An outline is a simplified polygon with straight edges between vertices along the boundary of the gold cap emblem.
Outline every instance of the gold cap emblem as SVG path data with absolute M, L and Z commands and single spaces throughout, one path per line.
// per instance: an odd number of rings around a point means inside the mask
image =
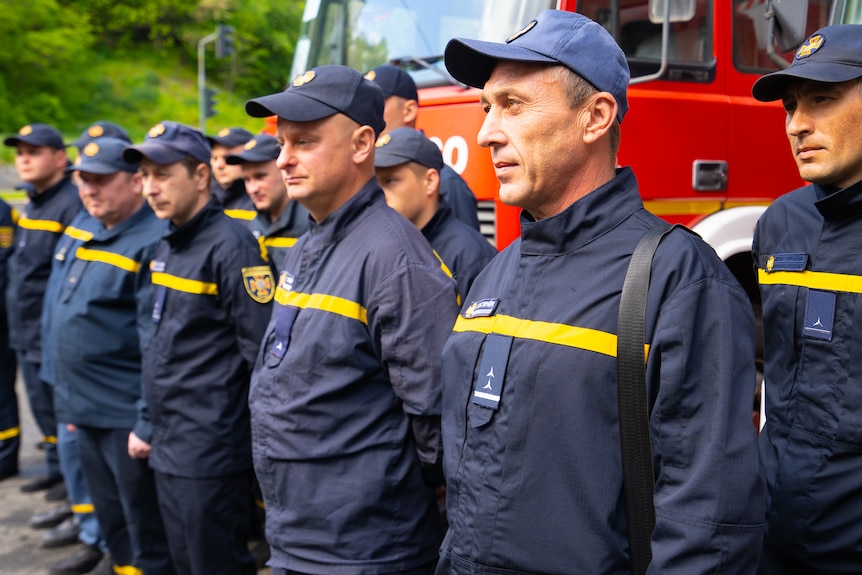
M 88 135 L 94 138 L 102 136 L 104 134 L 104 130 L 102 126 L 98 125 L 93 125 L 88 130 Z
M 391 138 L 389 134 L 385 134 L 381 136 L 380 136 L 375 145 L 375 146 L 379 148 L 386 145 L 387 144 L 391 141 Z
M 151 138 L 155 138 L 165 133 L 166 129 L 163 124 L 159 123 L 152 127 L 148 132 L 148 136 Z
M 315 71 L 308 71 L 298 76 L 294 80 L 292 84 L 295 88 L 306 84 L 312 81 L 315 77 Z
M 32 126 L 28 125 L 24 125 L 19 131 L 19 135 L 24 136 L 30 135 L 33 131 L 33 130 Z
M 824 40 L 822 35 L 817 34 L 811 37 L 800 47 L 796 53 L 796 58 L 801 59 L 809 56 L 816 52 L 822 45 Z
M 257 143 L 257 141 L 253 139 L 251 140 L 250 140 L 243 146 L 245 150 L 250 150 L 256 147 Z
M 538 24 L 537 20 L 533 20 L 526 25 L 520 30 L 515 33 L 506 39 L 506 43 L 510 43 L 528 32 Z
M 374 81 L 376 77 L 376 73 L 374 70 L 370 70 L 372 71 L 367 72 L 364 77 L 368 80 L 370 81 Z
M 96 142 L 91 142 L 85 146 L 83 152 L 85 156 L 91 157 L 96 156 L 99 152 L 99 146 Z
M 217 136 L 222 138 L 226 137 L 231 134 L 230 133 L 230 128 L 224 128 L 218 132 Z

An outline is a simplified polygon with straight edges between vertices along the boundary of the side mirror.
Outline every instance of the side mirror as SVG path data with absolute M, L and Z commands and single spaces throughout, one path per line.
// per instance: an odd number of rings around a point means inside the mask
M 649 0 L 648 6 L 649 20 L 655 24 L 662 24 L 664 21 L 666 7 L 664 3 L 669 2 L 669 17 L 668 22 L 688 22 L 694 18 L 696 10 L 696 0 Z
M 790 0 L 770 0 L 767 10 L 767 18 L 773 18 L 775 23 L 775 41 L 782 52 L 794 50 L 802 43 L 806 36 L 806 30 L 808 7 L 808 1 Z

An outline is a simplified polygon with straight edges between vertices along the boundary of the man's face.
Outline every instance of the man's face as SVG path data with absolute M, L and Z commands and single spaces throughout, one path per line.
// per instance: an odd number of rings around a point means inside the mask
M 343 114 L 337 113 L 326 118 L 309 122 L 294 122 L 278 119 L 277 136 L 281 150 L 277 161 L 290 199 L 296 200 L 306 208 L 318 223 L 346 201 L 355 190 L 351 189 L 353 175 L 355 136 L 359 128 L 358 124 Z
M 542 219 L 559 211 L 560 199 L 573 179 L 577 178 L 583 163 L 583 143 L 577 120 L 580 109 L 573 109 L 570 105 L 556 70 L 552 67 L 529 65 L 502 60 L 494 69 L 483 90 L 481 99 L 486 115 L 478 136 L 478 144 L 490 148 L 495 173 L 500 183 L 500 198 L 504 203 L 526 209 L 535 219 Z
M 143 204 L 141 173 L 130 173 L 122 171 L 107 175 L 78 172 L 80 181 L 79 194 L 86 210 L 90 215 L 99 220 L 109 229 L 121 223 L 133 215 Z
M 429 169 L 416 163 L 410 162 L 385 168 L 376 168 L 377 179 L 384 192 L 387 204 L 421 229 L 426 222 L 421 221 L 426 211 L 430 200 L 427 191 L 427 181 L 423 176 Z
M 216 180 L 223 189 L 227 189 L 234 181 L 242 177 L 242 169 L 240 165 L 235 165 L 227 164 L 225 158 L 230 155 L 237 155 L 243 151 L 243 146 L 228 147 L 220 144 L 213 144 L 211 152 L 211 166 Z
M 57 150 L 48 146 L 35 146 L 21 142 L 18 142 L 15 160 L 15 166 L 20 179 L 25 182 L 32 184 L 40 191 L 59 181 L 67 164 L 67 156 L 65 150 Z
M 195 216 L 206 203 L 207 197 L 209 171 L 204 164 L 199 164 L 192 175 L 181 161 L 171 164 L 157 164 L 144 157 L 141 164 L 141 171 L 144 195 L 157 217 L 170 220 L 174 225 L 181 226 Z
M 786 112 L 786 131 L 801 178 L 822 185 L 832 185 L 843 188 L 862 180 L 862 80 L 839 83 L 825 83 L 810 81 L 799 81 L 789 85 L 783 101 Z
M 242 173 L 245 183 L 245 188 L 257 211 L 268 213 L 273 220 L 278 218 L 287 203 L 287 192 L 284 181 L 275 160 L 264 162 L 244 162 L 241 166 Z

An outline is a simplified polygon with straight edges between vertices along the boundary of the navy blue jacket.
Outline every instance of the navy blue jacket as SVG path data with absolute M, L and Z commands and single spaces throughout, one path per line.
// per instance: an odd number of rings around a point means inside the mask
M 12 254 L 14 247 L 14 241 L 18 216 L 17 212 L 7 203 L 0 198 L 0 325 L 2 325 L 2 329 L 6 329 L 6 299 L 7 275 L 8 261 Z
M 250 223 L 250 229 L 253 234 L 266 249 L 271 263 L 277 275 L 280 270 L 282 262 L 287 251 L 293 247 L 297 238 L 308 230 L 309 213 L 302 205 L 295 201 L 289 201 L 275 223 L 270 218 L 268 213 L 258 212 L 255 219 Z
M 76 234 L 77 239 L 67 235 L 59 242 L 52 271 L 43 314 L 44 353 L 42 367 L 43 379 L 54 384 L 55 411 L 58 421 L 104 429 L 132 429 L 137 419 L 137 403 L 141 397 L 141 364 L 142 342 L 152 330 L 152 287 L 148 268 L 157 243 L 166 230 L 166 223 L 157 218 L 145 203 L 138 211 L 125 221 L 108 230 L 83 210 L 68 228 L 89 232 Z
M 286 254 L 277 291 L 276 304 L 255 369 L 250 396 L 255 466 L 267 511 L 267 538 L 272 548 L 271 565 L 300 572 L 349 574 L 403 572 L 436 560 L 441 528 L 432 485 L 440 480 L 440 351 L 456 315 L 455 286 L 416 227 L 385 204 L 384 194 L 373 177 L 359 192 L 319 224 L 310 221 L 310 228 Z
M 462 574 L 537 573 L 622 575 L 630 573 L 618 430 L 616 339 L 619 299 L 631 254 L 644 233 L 662 222 L 644 210 L 632 172 L 628 168 L 557 215 L 535 222 L 522 212 L 522 236 L 490 263 L 475 280 L 443 353 L 443 426 L 449 533 L 438 572 Z M 654 469 L 656 520 L 649 574 L 754 574 L 760 557 L 764 513 L 764 489 L 759 473 L 751 407 L 755 386 L 753 313 L 746 294 L 709 246 L 683 230 L 665 236 L 655 256 L 646 314 L 647 380 Z
M 422 233 L 452 273 L 458 287 L 458 292 L 462 302 L 474 279 L 497 253 L 496 249 L 478 232 L 457 219 L 448 204 L 442 198 L 433 218 L 421 229 Z
M 768 489 L 767 546 L 796 568 L 792 573 L 862 573 L 862 352 L 862 182 L 841 190 L 810 185 L 780 197 L 766 210 L 757 225 L 753 249 L 762 295 L 764 330 L 766 425 L 760 436 L 761 462 Z
M 457 218 L 478 232 L 480 228 L 478 217 L 476 197 L 465 181 L 448 165 L 444 164 L 440 172 L 440 195 L 449 205 Z
M 43 300 L 47 285 L 55 246 L 67 226 L 82 208 L 77 189 L 67 175 L 61 181 L 40 193 L 28 193 L 30 201 L 20 216 L 15 241 L 16 247 L 9 261 L 7 304 L 11 347 L 23 352 L 26 361 L 37 363 L 41 361 L 41 333 L 40 326 Z
M 151 267 L 154 303 L 151 316 L 156 326 L 143 355 L 143 376 L 147 414 L 152 424 L 152 437 L 147 438 L 144 426 L 136 426 L 135 434 L 151 444 L 150 466 L 156 470 L 171 475 L 192 478 L 216 477 L 240 472 L 251 467 L 249 416 L 247 400 L 249 377 L 269 317 L 275 285 L 271 269 L 261 256 L 259 244 L 244 226 L 226 216 L 215 202 L 211 202 L 191 220 L 178 228 L 173 226 L 159 243 Z

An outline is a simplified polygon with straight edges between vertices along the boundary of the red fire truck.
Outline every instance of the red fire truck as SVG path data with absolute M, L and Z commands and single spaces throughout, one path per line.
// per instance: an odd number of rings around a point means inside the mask
M 501 41 L 530 21 L 539 11 L 549 8 L 577 11 L 599 22 L 614 36 L 628 57 L 633 79 L 628 93 L 630 108 L 623 124 L 619 164 L 633 166 L 647 208 L 671 222 L 687 224 L 711 244 L 748 290 L 755 305 L 759 298 L 752 270 L 750 250 L 754 224 L 766 206 L 779 195 L 801 185 L 783 130 L 784 113 L 779 103 L 763 104 L 751 98 L 751 86 L 759 76 L 789 62 L 795 49 L 811 32 L 833 21 L 859 21 L 860 0 L 723 0 L 307 0 L 291 77 L 321 64 L 343 64 L 364 71 L 387 61 L 406 67 L 420 88 L 419 126 L 441 147 L 445 160 L 466 179 L 479 200 L 483 233 L 501 249 L 519 235 L 519 210 L 501 203 L 488 149 L 479 148 L 475 139 L 483 120 L 478 91 L 459 84 L 448 75 L 441 59 L 445 45 L 453 36 Z

